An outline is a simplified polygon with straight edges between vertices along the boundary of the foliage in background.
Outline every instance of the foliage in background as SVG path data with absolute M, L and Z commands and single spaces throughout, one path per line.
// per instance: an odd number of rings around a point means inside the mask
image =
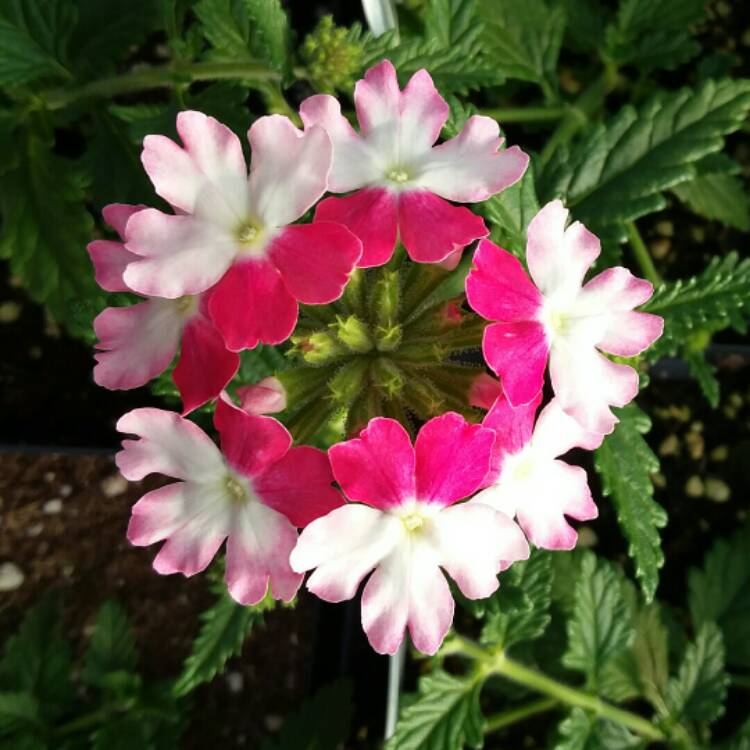
M 239 132 L 266 111 L 291 115 L 300 97 L 315 91 L 348 92 L 366 67 L 388 56 L 403 78 L 426 66 L 452 105 L 446 137 L 478 110 L 514 127 L 514 141 L 533 151 L 531 167 L 521 182 L 477 208 L 487 219 L 494 240 L 521 257 L 527 224 L 541 203 L 558 196 L 603 239 L 603 265 L 631 264 L 657 286 L 645 309 L 665 317 L 665 335 L 637 363 L 643 369 L 665 354 L 684 357 L 712 405 L 719 401 L 719 384 L 704 354 L 714 334 L 730 328 L 744 333 L 750 310 L 750 260 L 733 253 L 712 259 L 701 272 L 663 281 L 635 223 L 677 200 L 686 210 L 743 232 L 750 228 L 750 204 L 741 167 L 725 151 L 726 138 L 744 126 L 750 106 L 750 81 L 732 77 L 732 55 L 705 53 L 698 34 L 709 13 L 703 0 L 410 0 L 399 6 L 399 26 L 377 38 L 357 25 L 344 29 L 326 17 L 304 38 L 295 32 L 281 0 L 0 0 L 0 253 L 29 295 L 75 336 L 91 337 L 91 320 L 104 307 L 128 298 L 99 291 L 84 246 L 102 227 L 99 210 L 108 201 L 148 201 L 152 195 L 139 164 L 140 143 L 147 132 L 174 135 L 174 115 L 190 107 L 216 116 Z M 541 712 L 558 711 L 561 720 L 548 746 L 563 750 L 637 748 L 666 737 L 674 747 L 718 747 L 734 750 L 750 746 L 750 723 L 720 746 L 711 744 L 710 727 L 721 715 L 727 694 L 726 668 L 736 670 L 734 685 L 748 683 L 750 589 L 747 530 L 713 548 L 702 570 L 690 574 L 687 617 L 655 601 L 663 555 L 660 534 L 668 518 L 654 497 L 651 479 L 659 461 L 647 443 L 650 418 L 633 404 L 620 412 L 620 424 L 597 451 L 594 463 L 628 544 L 637 590 L 616 566 L 590 555 L 538 555 L 505 574 L 500 594 L 472 611 L 477 617 L 478 644 L 456 637 L 446 649 L 470 658 L 468 670 L 443 671 L 439 658 L 406 709 L 389 748 L 447 750 L 481 746 L 484 735 Z M 52 742 L 68 717 L 82 710 L 71 684 L 71 654 L 60 638 L 51 603 L 32 610 L 0 669 L 0 745 L 28 750 L 46 747 L 115 747 L 116 735 L 154 700 L 164 700 L 166 723 L 152 716 L 137 722 L 143 747 L 168 747 L 160 737 L 180 726 L 180 696 L 213 677 L 239 648 L 264 609 L 242 609 L 223 596 L 207 614 L 185 670 L 168 690 L 148 691 L 138 674 L 122 614 L 114 604 L 103 608 L 90 649 L 80 673 L 86 706 L 107 720 Z M 239 382 L 251 382 L 288 366 L 287 352 L 266 347 L 244 354 Z M 507 709 L 486 721 L 482 715 L 484 685 Z M 269 748 L 305 747 L 291 729 Z M 510 693 L 492 689 L 502 676 L 526 687 Z M 175 393 L 167 375 L 154 388 L 167 398 Z M 642 716 L 614 706 L 634 701 Z M 308 747 L 336 747 L 322 735 Z M 565 684 L 534 671 L 538 664 Z M 690 86 L 676 90 L 674 72 Z M 335 369 L 318 375 L 335 384 Z M 462 282 L 463 265 L 447 286 Z M 344 701 L 334 690 L 327 700 Z

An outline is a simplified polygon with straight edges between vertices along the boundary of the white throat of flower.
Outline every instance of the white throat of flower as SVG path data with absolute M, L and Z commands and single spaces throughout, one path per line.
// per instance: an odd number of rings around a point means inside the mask
M 221 488 L 223 496 L 231 506 L 238 507 L 259 500 L 249 480 L 228 469 L 226 474 L 221 479 Z
M 424 533 L 429 529 L 431 519 L 439 509 L 435 504 L 422 502 L 415 499 L 404 503 L 392 511 L 400 520 L 406 534 L 411 535 L 420 535 Z
M 409 188 L 412 184 L 417 176 L 414 169 L 408 166 L 402 165 L 393 165 L 386 168 L 384 172 L 384 179 L 387 186 L 392 190 L 396 192 Z
M 235 229 L 234 234 L 235 240 L 237 244 L 237 255 L 255 258 L 259 258 L 263 256 L 270 237 L 269 229 L 259 221 L 251 218 L 244 221 Z

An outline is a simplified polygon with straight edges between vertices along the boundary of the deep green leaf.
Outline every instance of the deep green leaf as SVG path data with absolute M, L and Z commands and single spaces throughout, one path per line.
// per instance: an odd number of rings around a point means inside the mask
M 305 700 L 301 707 L 285 719 L 281 732 L 277 738 L 264 740 L 260 750 L 336 750 L 344 745 L 347 740 L 354 706 L 352 684 L 348 681 L 338 681 L 321 688 L 311 697 Z
M 253 626 L 262 622 L 264 612 L 272 609 L 275 604 L 274 600 L 267 597 L 257 605 L 245 607 L 235 602 L 229 595 L 224 585 L 220 583 L 217 587 L 219 598 L 210 608 L 201 615 L 202 625 L 199 633 L 184 664 L 183 669 L 174 686 L 175 695 L 180 696 L 187 694 L 200 684 L 212 680 L 223 668 L 228 659 L 239 653 L 248 634 Z
M 724 670 L 725 652 L 721 632 L 715 623 L 707 622 L 701 626 L 694 642 L 688 645 L 677 675 L 670 680 L 667 689 L 667 697 L 668 707 L 673 718 L 678 721 L 687 720 L 709 723 L 715 720 L 723 713 L 728 681 L 728 677 Z
M 437 41 L 443 48 L 462 43 L 469 36 L 472 42 L 481 32 L 481 27 L 476 18 L 477 5 L 476 0 L 429 0 L 425 14 L 425 32 L 428 39 Z
M 215 56 L 240 62 L 252 60 L 251 46 L 251 27 L 245 0 L 198 0 L 193 9 L 205 36 L 212 48 Z
M 131 672 L 135 670 L 137 659 L 135 642 L 126 613 L 116 601 L 108 601 L 99 610 L 90 642 L 84 657 L 82 676 L 85 681 L 93 685 L 100 685 L 107 674 L 120 671 Z
M 484 719 L 478 703 L 482 682 L 474 677 L 456 677 L 441 671 L 436 671 L 420 680 L 418 698 L 407 705 L 401 712 L 394 736 L 386 743 L 385 750 L 462 750 L 466 746 L 474 748 L 482 747 Z
M 579 708 L 574 708 L 566 719 L 562 721 L 558 728 L 560 737 L 554 746 L 554 750 L 625 750 L 640 746 L 640 740 L 629 732 L 626 728 L 607 720 L 598 718 Z
M 55 718 L 63 712 L 72 698 L 72 689 L 70 681 L 71 665 L 71 653 L 69 645 L 62 636 L 60 609 L 56 598 L 49 594 L 27 612 L 18 632 L 9 638 L 5 644 L 3 657 L 0 663 L 0 686 L 4 690 L 24 692 L 38 703 L 41 716 L 47 718 Z
M 650 475 L 659 470 L 659 461 L 642 436 L 650 430 L 651 421 L 634 403 L 618 411 L 620 421 L 613 433 L 607 436 L 601 446 L 595 452 L 595 466 L 602 480 L 602 491 L 614 504 L 621 530 L 628 541 L 628 551 L 634 562 L 636 573 L 647 601 L 651 601 L 657 588 L 659 571 L 664 561 L 659 531 L 667 523 L 667 516 L 663 508 L 654 501 Z
M 517 643 L 534 640 L 542 635 L 550 622 L 550 612 L 552 576 L 551 554 L 541 550 L 535 550 L 528 561 L 516 563 L 502 575 L 500 589 L 488 600 L 485 621 L 480 638 L 483 643 L 507 648 Z M 514 590 L 517 596 L 511 596 Z
M 740 178 L 730 174 L 710 173 L 697 176 L 691 180 L 678 185 L 673 188 L 675 195 L 696 213 L 709 219 L 718 221 L 727 226 L 746 232 L 750 227 L 750 199 Z
M 562 659 L 564 665 L 585 674 L 590 688 L 596 689 L 600 682 L 603 670 L 611 660 L 626 649 L 634 635 L 630 610 L 617 576 L 609 563 L 598 559 L 591 552 L 583 556 L 580 573 L 574 587 L 575 605 L 568 623 L 568 645 Z
M 155 750 L 155 745 L 152 739 L 152 732 L 151 725 L 140 716 L 136 714 L 115 719 L 93 732 L 91 750 Z
M 716 369 L 705 357 L 703 352 L 691 352 L 683 354 L 686 360 L 691 374 L 697 381 L 706 398 L 711 406 L 715 408 L 719 405 L 720 395 L 720 385 L 718 380 L 715 375 Z
M 502 75 L 539 84 L 548 96 L 555 87 L 555 74 L 559 52 L 565 29 L 565 12 L 561 5 L 548 3 L 543 0 L 524 0 L 523 4 L 511 0 L 479 0 L 479 14 L 485 26 L 482 36 L 483 49 Z
M 643 694 L 658 711 L 663 706 L 669 677 L 668 640 L 668 632 L 661 620 L 661 609 L 658 604 L 653 603 L 644 608 L 639 614 L 636 624 L 636 633 L 633 650 L 638 671 L 638 678 L 643 690 Z
M 237 376 L 237 382 L 241 384 L 253 384 L 265 378 L 273 375 L 289 366 L 289 361 L 278 347 L 261 344 L 254 349 L 241 352 L 241 360 L 240 369 Z
M 654 358 L 663 354 L 676 352 L 695 331 L 713 332 L 731 327 L 739 331 L 746 331 L 746 321 L 750 314 L 750 258 L 740 259 L 736 253 L 730 253 L 722 258 L 714 257 L 704 271 L 696 276 L 664 284 L 656 289 L 652 299 L 641 309 L 663 316 L 665 321 L 664 334 L 649 351 L 649 356 Z
M 609 8 L 604 6 L 601 0 L 560 0 L 561 4 L 565 10 L 567 20 L 566 29 L 566 44 L 576 51 L 589 51 L 598 50 L 603 43 L 606 24 L 611 14 Z
M 34 697 L 26 692 L 0 692 L 0 739 L 20 731 L 36 728 L 40 723 L 39 707 Z
M 66 52 L 71 32 L 76 25 L 77 14 L 75 5 L 67 0 L 4 0 L 0 5 L 0 86 L 30 83 L 40 79 L 69 79 L 71 75 L 68 69 Z
M 746 526 L 729 539 L 717 541 L 705 557 L 702 569 L 692 569 L 689 574 L 689 606 L 695 629 L 701 628 L 707 622 L 716 622 L 722 630 L 726 647 L 728 665 L 750 669 L 750 641 L 747 636 L 750 631 L 750 527 Z
M 700 49 L 699 44 L 691 38 L 690 27 L 705 17 L 706 0 L 621 0 L 616 19 L 606 30 L 606 55 L 618 65 L 633 64 L 646 73 L 662 68 L 673 69 L 696 55 Z
M 251 29 L 250 39 L 251 49 L 256 58 L 264 62 L 274 69 L 282 73 L 286 73 L 290 67 L 290 31 L 287 16 L 279 0 L 245 0 L 246 7 Z
M 705 156 L 722 148 L 725 136 L 741 127 L 750 106 L 750 81 L 742 80 L 705 81 L 695 90 L 684 89 L 675 93 L 659 93 L 638 110 L 628 105 L 606 124 L 598 125 L 588 130 L 572 149 L 559 149 L 541 177 L 538 187 L 545 201 L 556 196 L 562 198 L 577 217 L 593 230 L 631 220 L 665 207 L 663 191 L 695 177 L 695 164 Z
M 748 718 L 736 734 L 728 741 L 721 744 L 716 750 L 750 750 L 750 720 Z

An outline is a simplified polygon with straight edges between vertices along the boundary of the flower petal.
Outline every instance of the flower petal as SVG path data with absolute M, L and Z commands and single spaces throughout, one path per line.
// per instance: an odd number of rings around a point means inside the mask
M 131 291 L 123 280 L 123 274 L 127 265 L 132 262 L 140 260 L 139 256 L 127 251 L 122 243 L 108 240 L 97 240 L 88 244 L 87 249 L 95 269 L 95 279 L 99 286 L 106 291 L 115 292 Z
M 290 556 L 290 563 L 293 570 L 300 572 L 316 569 L 307 581 L 307 588 L 323 600 L 330 602 L 339 602 L 353 598 L 362 579 L 385 557 L 391 552 L 400 539 L 403 532 L 403 526 L 396 517 L 366 505 L 346 504 L 309 524 L 301 533 L 296 546 Z
M 148 207 L 141 204 L 126 204 L 114 203 L 106 206 L 102 209 L 102 215 L 106 223 L 116 231 L 122 241 L 126 241 L 126 226 L 128 221 L 132 215 Z
M 490 409 L 502 392 L 500 384 L 498 380 L 487 373 L 482 373 L 475 378 L 469 392 L 468 401 L 471 406 L 483 409 Z
M 292 600 L 302 582 L 303 576 L 294 572 L 289 565 L 289 556 L 297 541 L 297 531 L 285 516 L 261 503 L 251 501 L 240 507 L 235 514 L 227 542 L 226 577 L 229 592 L 234 600 L 245 606 L 257 604 L 264 598 L 270 583 L 272 598 L 287 601 Z
M 320 202 L 316 208 L 315 221 L 335 222 L 343 225 L 362 241 L 362 255 L 358 263 L 358 267 L 371 267 L 383 265 L 391 258 L 396 244 L 398 221 L 398 199 L 394 194 L 384 189 L 376 188 L 366 188 L 344 198 L 330 197 Z
M 440 564 L 449 574 L 467 598 L 474 599 L 486 598 L 498 588 L 497 574 L 508 567 L 513 562 L 529 558 L 529 548 L 522 531 L 508 516 L 488 506 L 477 503 L 465 503 L 447 508 L 436 515 L 433 522 L 436 530 L 436 542 Z
M 569 299 L 579 290 L 586 272 L 600 253 L 600 243 L 597 237 L 587 230 L 579 221 L 564 229 L 568 216 L 568 211 L 559 200 L 554 200 L 544 206 L 530 222 L 527 231 L 527 245 L 526 260 L 532 278 L 545 297 L 555 294 L 561 295 L 565 299 Z
M 479 425 L 470 425 L 457 413 L 449 412 L 429 420 L 421 429 L 415 441 L 416 467 L 416 498 L 421 501 L 448 505 L 472 494 L 480 487 L 490 468 L 490 460 L 495 434 Z
M 320 450 L 307 446 L 292 447 L 284 457 L 267 467 L 254 481 L 254 488 L 265 504 L 283 514 L 297 527 L 305 527 L 316 519 L 345 504 L 341 493 L 332 486 L 334 480 L 327 454 Z
M 482 218 L 465 207 L 455 206 L 425 190 L 403 192 L 399 196 L 399 210 L 398 217 L 400 237 L 403 244 L 412 260 L 424 263 L 434 263 L 442 261 L 459 249 L 479 238 L 487 236 L 489 232 Z
M 473 258 L 474 266 L 466 279 L 466 291 L 469 305 L 481 316 L 489 320 L 512 322 L 537 319 L 543 301 L 542 296 L 531 281 L 517 258 L 488 240 L 481 240 Z
M 601 433 L 587 431 L 575 419 L 565 412 L 558 398 L 553 398 L 545 407 L 539 415 L 534 431 L 532 441 L 532 449 L 536 455 L 551 459 L 561 456 L 576 447 L 588 450 L 594 450 L 600 446 L 604 437 Z
M 377 167 L 376 157 L 368 143 L 356 133 L 348 121 L 341 113 L 341 108 L 337 99 L 329 95 L 321 94 L 306 98 L 300 106 L 300 115 L 306 129 L 316 125 L 323 127 L 330 137 L 333 145 L 333 163 L 328 181 L 328 191 L 339 193 L 358 189 L 376 180 L 381 174 Z
M 486 327 L 483 338 L 483 352 L 486 361 L 500 378 L 503 390 L 512 407 L 530 403 L 535 398 L 542 388 L 549 350 L 549 346 L 543 326 L 535 321 L 520 321 L 509 323 L 496 323 Z
M 227 397 L 222 397 L 217 402 L 214 418 L 214 424 L 220 435 L 222 452 L 230 466 L 243 475 L 252 477 L 259 474 L 286 455 L 292 443 L 291 436 L 284 426 L 274 418 L 248 414 L 228 401 Z
M 146 136 L 141 160 L 158 194 L 176 208 L 193 214 L 209 184 L 230 203 L 234 212 L 239 211 L 246 192 L 247 170 L 240 141 L 232 131 L 214 118 L 195 111 L 185 111 L 177 115 L 177 129 L 185 148 L 182 148 L 165 136 L 155 135 Z
M 142 386 L 166 369 L 175 355 L 185 321 L 184 315 L 168 300 L 152 299 L 132 306 L 106 309 L 97 316 L 92 325 L 99 340 L 97 347 L 100 351 L 94 354 L 97 364 L 94 369 L 94 380 L 99 385 L 112 390 L 129 389 Z
M 299 218 L 316 203 L 326 190 L 328 173 L 331 167 L 333 150 L 330 137 L 322 127 L 314 126 L 303 132 L 295 127 L 288 118 L 280 115 L 269 115 L 260 118 L 254 122 L 248 133 L 252 153 L 250 181 L 251 213 L 268 227 L 283 227 Z
M 165 214 L 155 209 L 146 209 L 132 216 L 127 225 L 128 242 L 126 249 L 142 258 L 129 264 L 123 274 L 125 284 L 133 290 L 144 295 L 162 297 L 171 299 L 203 292 L 218 281 L 229 267 L 236 252 L 236 242 L 232 236 L 213 225 L 190 216 Z
M 553 389 L 563 409 L 575 419 L 586 431 L 610 434 L 618 420 L 610 410 L 609 406 L 623 406 L 634 398 L 638 390 L 638 374 L 632 367 L 610 361 L 592 348 L 574 347 L 563 343 L 554 345 L 550 353 L 550 375 Z
M 312 224 L 307 224 L 288 226 L 272 240 L 269 250 L 271 260 L 281 273 L 285 286 L 292 295 L 305 304 L 318 304 L 329 303 L 341 296 L 351 273 L 362 253 L 362 245 L 358 238 L 344 226 L 330 222 L 318 221 Z
M 290 336 L 296 324 L 298 312 L 297 302 L 287 289 L 278 270 L 268 261 L 247 260 L 234 263 L 211 292 L 208 304 L 210 317 L 221 333 L 228 349 L 235 351 L 254 348 L 259 341 L 268 344 L 279 344 Z
M 488 117 L 474 115 L 468 119 L 461 132 L 454 138 L 433 148 L 420 167 L 418 185 L 448 200 L 460 202 L 475 202 L 482 201 L 514 184 L 523 176 L 530 158 L 517 146 L 499 152 L 504 139 L 500 137 L 498 123 Z
M 277 378 L 271 376 L 261 380 L 254 384 L 236 388 L 236 395 L 240 400 L 241 408 L 249 414 L 262 414 L 277 413 L 287 408 L 287 395 L 284 386 Z
M 173 372 L 173 379 L 180 393 L 183 403 L 183 414 L 186 414 L 207 402 L 216 398 L 238 370 L 240 363 L 238 354 L 227 349 L 221 336 L 213 324 L 201 315 L 195 315 L 190 319 L 183 332 L 180 358 Z
M 195 424 L 176 413 L 154 408 L 139 408 L 125 414 L 117 421 L 117 430 L 122 433 L 138 435 L 139 440 L 123 440 L 123 448 L 115 457 L 118 468 L 125 478 L 132 481 L 137 481 L 152 473 L 159 473 L 179 479 L 192 479 L 196 481 L 207 481 L 213 478 L 220 478 L 226 471 L 224 462 L 218 449 L 208 436 Z
M 534 478 L 533 486 L 518 499 L 517 510 L 518 523 L 530 541 L 537 547 L 556 550 L 568 550 L 574 548 L 577 540 L 577 532 L 567 523 L 566 515 L 579 520 L 589 520 L 597 517 L 598 511 L 592 499 L 588 485 L 586 473 L 581 467 L 571 466 L 559 460 L 554 460 L 543 464 Z
M 133 507 L 127 531 L 128 542 L 136 546 L 147 546 L 166 539 L 180 527 L 183 522 L 188 499 L 185 482 L 174 482 L 144 494 Z
M 328 453 L 334 475 L 349 500 L 366 503 L 376 508 L 387 509 L 415 498 L 415 454 L 409 435 L 401 424 L 394 419 L 377 417 L 371 420 L 366 428 L 359 434 L 358 438 L 331 446 Z

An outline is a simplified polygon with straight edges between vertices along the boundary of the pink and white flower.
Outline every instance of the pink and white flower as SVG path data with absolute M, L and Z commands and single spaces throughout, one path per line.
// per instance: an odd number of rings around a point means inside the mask
M 416 72 L 401 92 L 393 64 L 385 60 L 367 71 L 364 78 L 355 85 L 354 101 L 361 132 L 357 133 L 342 114 L 339 102 L 329 95 L 314 95 L 303 102 L 299 111 L 307 130 L 322 125 L 333 140 L 333 165 L 329 179 L 329 190 L 334 193 L 357 192 L 342 198 L 330 197 L 318 204 L 315 221 L 338 221 L 351 229 L 363 241 L 361 267 L 380 266 L 390 259 L 398 237 L 414 261 L 434 263 L 450 258 L 454 266 L 460 256 L 455 253 L 471 242 L 489 233 L 482 219 L 466 208 L 453 206 L 448 200 L 462 203 L 482 201 L 513 184 L 524 174 L 529 157 L 517 147 L 499 151 L 503 142 L 496 122 L 485 116 L 471 116 L 457 137 L 434 146 L 449 115 L 449 106 L 438 93 L 426 69 Z
M 529 540 L 538 547 L 549 549 L 573 549 L 577 540 L 577 533 L 566 520 L 566 516 L 582 521 L 597 518 L 598 512 L 591 495 L 585 469 L 570 465 L 558 459 L 574 447 L 593 450 L 601 444 L 604 435 L 585 431 L 577 421 L 565 413 L 556 397 L 543 409 L 534 423 L 535 416 L 541 399 L 541 394 L 528 404 L 512 408 L 501 393 L 483 421 L 483 425 L 496 432 L 491 471 L 484 483 L 489 485 L 471 501 L 484 503 L 516 519 Z
M 268 414 L 282 412 L 287 407 L 287 397 L 286 390 L 283 385 L 276 377 L 271 376 L 263 379 L 254 384 L 239 387 L 235 390 L 240 401 L 240 407 L 249 414 Z
M 467 597 L 474 599 L 490 596 L 498 587 L 497 574 L 515 561 L 528 557 L 528 546 L 520 528 L 505 515 L 483 504 L 455 504 L 476 491 L 488 473 L 494 436 L 492 430 L 469 424 L 456 413 L 447 413 L 424 424 L 413 447 L 407 432 L 395 419 L 373 418 L 357 438 L 333 446 L 329 451 L 333 473 L 350 502 L 307 526 L 289 559 L 293 569 L 299 572 L 314 570 L 306 586 L 325 601 L 336 602 L 353 598 L 362 579 L 374 570 L 362 593 L 362 625 L 375 651 L 394 654 L 408 628 L 415 647 L 428 654 L 436 653 L 453 620 L 454 603 L 442 567 Z
M 210 317 L 232 351 L 255 347 L 259 341 L 275 345 L 287 339 L 296 324 L 299 302 L 311 304 L 329 303 L 340 296 L 361 253 L 361 242 L 344 227 L 336 223 L 294 224 L 325 192 L 333 149 L 328 135 L 320 126 L 301 132 L 285 117 L 274 115 L 259 118 L 248 131 L 252 157 L 249 176 L 239 137 L 218 121 L 199 112 L 189 111 L 177 115 L 177 128 L 183 147 L 160 135 L 146 136 L 141 160 L 158 194 L 174 207 L 175 215 L 148 208 L 132 216 L 126 226 L 127 248 L 136 258 L 124 271 L 125 284 L 141 294 L 172 299 L 212 290 L 206 305 Z
M 632 367 L 609 360 L 599 350 L 627 358 L 641 353 L 661 335 L 664 321 L 658 316 L 633 310 L 650 298 L 653 288 L 649 282 L 635 277 L 623 266 L 607 269 L 583 285 L 584 276 L 600 252 L 600 241 L 578 221 L 566 228 L 568 212 L 557 199 L 545 205 L 528 225 L 526 258 L 531 280 L 515 257 L 487 240 L 480 242 L 465 286 L 470 306 L 484 318 L 496 322 L 484 329 L 483 348 L 486 361 L 500 378 L 503 390 L 512 407 L 530 403 L 540 392 L 548 359 L 552 385 L 560 406 L 587 430 L 607 435 L 618 421 L 609 406 L 623 406 L 633 399 L 638 389 L 638 374 Z
M 96 317 L 93 326 L 98 339 L 94 379 L 97 384 L 113 390 L 137 388 L 144 385 L 166 369 L 180 348 L 180 357 L 172 375 L 181 395 L 185 414 L 216 397 L 235 374 L 239 366 L 239 356 L 226 348 L 222 337 L 207 315 L 207 298 L 205 294 L 174 299 L 149 298 L 132 306 L 107 308 Z M 113 292 L 131 292 L 123 277 L 127 265 L 137 259 L 120 241 L 96 240 L 87 246 L 94 265 L 96 280 L 103 289 Z M 123 239 L 128 219 L 144 207 L 113 203 L 103 209 L 104 218 Z
M 188 577 L 205 569 L 227 539 L 226 580 L 231 597 L 242 604 L 255 604 L 265 597 L 269 585 L 273 598 L 292 600 L 303 578 L 289 567 L 289 555 L 297 540 L 297 530 L 342 504 L 341 496 L 331 485 L 333 479 L 326 453 L 307 446 L 290 448 L 292 440 L 286 429 L 273 418 L 248 414 L 222 398 L 217 402 L 214 423 L 221 436 L 221 451 L 197 425 L 173 412 L 144 407 L 127 413 L 118 421 L 117 430 L 138 436 L 138 440 L 124 440 L 116 459 L 119 470 L 128 480 L 138 480 L 154 472 L 180 480 L 145 494 L 134 506 L 127 534 L 130 542 L 141 547 L 165 540 L 152 565 L 161 574 L 181 573 Z

